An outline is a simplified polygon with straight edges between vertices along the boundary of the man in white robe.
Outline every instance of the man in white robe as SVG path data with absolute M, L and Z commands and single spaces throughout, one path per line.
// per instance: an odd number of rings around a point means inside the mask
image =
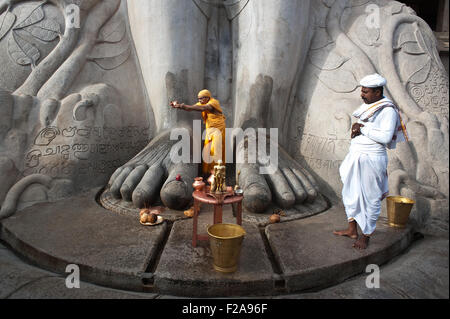
M 386 80 L 378 74 L 372 74 L 362 79 L 360 83 L 361 87 L 361 96 L 364 102 L 352 115 L 358 119 L 352 126 L 351 143 L 350 150 L 340 167 L 340 174 L 343 184 L 342 197 L 349 224 L 348 230 L 334 231 L 334 234 L 357 239 L 352 246 L 358 249 L 365 249 L 376 226 L 376 222 L 381 212 L 381 201 L 388 195 L 388 181 L 387 168 L 388 160 L 386 148 L 393 149 L 397 143 L 407 139 L 406 129 L 402 121 L 397 107 L 383 95 L 383 88 L 386 84 Z M 362 231 L 362 235 L 358 238 L 357 223 Z

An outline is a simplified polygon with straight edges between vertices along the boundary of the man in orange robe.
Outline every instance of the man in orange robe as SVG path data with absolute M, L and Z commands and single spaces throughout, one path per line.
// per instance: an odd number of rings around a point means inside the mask
M 219 160 L 225 163 L 225 131 L 226 125 L 225 121 L 226 119 L 221 108 L 219 101 L 213 98 L 208 90 L 201 90 L 198 95 L 198 102 L 194 105 L 187 105 L 183 103 L 179 103 L 176 101 L 171 102 L 170 105 L 175 108 L 179 108 L 188 111 L 200 111 L 206 127 L 206 132 L 202 160 L 202 172 L 206 175 L 210 174 Z

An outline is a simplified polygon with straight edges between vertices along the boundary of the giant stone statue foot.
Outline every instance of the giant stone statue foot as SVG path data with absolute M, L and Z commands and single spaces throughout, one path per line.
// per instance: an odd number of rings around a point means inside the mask
M 305 206 L 314 207 L 310 213 L 317 213 L 327 208 L 326 201 L 319 192 L 319 188 L 313 176 L 290 156 L 280 145 L 274 141 L 267 140 L 266 150 L 269 151 L 270 147 L 270 143 L 272 143 L 272 152 L 275 147 L 278 160 L 274 162 L 271 155 L 269 161 L 265 161 L 263 156 L 256 156 L 256 161 L 252 161 L 251 152 L 249 146 L 256 141 L 256 136 L 250 134 L 246 139 L 241 141 L 237 146 L 237 158 L 242 158 L 244 163 L 237 163 L 237 170 L 241 172 L 240 177 L 240 184 L 244 191 L 244 196 L 243 205 L 246 210 L 253 213 L 264 213 L 273 204 L 282 209 L 294 209 Z
M 198 172 L 198 165 L 194 164 L 177 163 L 173 163 L 171 159 L 170 154 L 172 147 L 176 141 L 169 140 L 170 132 L 166 131 L 157 136 L 138 154 L 132 159 L 114 172 L 110 179 L 106 189 L 103 193 L 100 199 L 103 205 L 110 207 L 105 199 L 112 198 L 126 202 L 120 205 L 138 208 L 149 207 L 161 201 L 163 205 L 169 208 L 178 210 L 186 208 L 191 203 L 193 190 L 192 183 Z M 181 176 L 177 181 L 177 175 Z

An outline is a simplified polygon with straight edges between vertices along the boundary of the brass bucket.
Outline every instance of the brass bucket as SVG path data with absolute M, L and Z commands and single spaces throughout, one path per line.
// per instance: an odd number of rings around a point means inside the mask
M 211 226 L 207 229 L 210 240 L 210 245 L 213 258 L 213 266 L 216 271 L 227 273 L 235 272 L 237 268 L 243 239 L 246 234 L 245 230 L 240 226 L 236 224 L 223 224 L 219 223 Z
M 415 201 L 409 198 L 400 196 L 389 196 L 385 199 L 387 199 L 387 210 L 388 222 L 389 226 L 393 227 L 404 228 L 406 225 L 411 211 Z

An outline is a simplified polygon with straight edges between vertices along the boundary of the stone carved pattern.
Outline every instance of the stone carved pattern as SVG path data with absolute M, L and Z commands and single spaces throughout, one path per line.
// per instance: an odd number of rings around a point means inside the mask
M 52 19 L 45 19 L 43 7 L 47 1 L 43 1 L 36 4 L 24 4 L 19 7 L 17 15 L 11 11 L 5 11 L 0 17 L 1 24 L 0 33 L 0 40 L 6 36 L 11 31 L 8 41 L 8 52 L 11 59 L 16 63 L 23 66 L 30 65 L 34 68 L 41 56 L 40 52 L 35 43 L 30 41 L 30 37 L 46 42 L 51 42 L 58 38 L 61 34 L 61 29 L 59 23 Z
M 63 35 L 58 22 L 45 16 L 44 6 L 57 5 L 66 19 L 63 8 L 67 5 L 66 0 L 35 1 L 31 3 L 19 0 L 13 0 L 10 6 L 3 8 L 0 17 L 0 41 L 7 41 L 7 51 L 14 62 L 22 66 L 31 65 L 33 72 L 29 75 L 27 81 L 10 97 L 21 96 L 12 100 L 15 113 L 21 114 L 20 121 L 16 118 L 5 139 L 0 141 L 0 159 L 9 163 L 13 161 L 14 169 L 18 172 L 15 186 L 8 184 L 0 189 L 1 218 L 7 217 L 14 212 L 21 194 L 32 183 L 42 184 L 49 191 L 51 185 L 59 185 L 61 180 L 66 185 L 73 184 L 78 175 L 87 177 L 106 176 L 124 162 L 124 154 L 136 153 L 147 144 L 148 131 L 144 132 L 135 127 L 123 127 L 119 96 L 114 88 L 103 84 L 98 84 L 86 87 L 85 94 L 73 94 L 65 98 L 67 92 L 85 62 L 93 62 L 106 71 L 115 69 L 127 61 L 131 53 L 131 47 L 126 32 L 126 24 L 121 16 L 115 14 L 119 8 L 120 0 L 101 2 L 97 0 L 81 0 L 75 3 L 89 12 L 79 29 L 90 28 L 84 37 L 80 38 L 81 50 L 77 50 L 76 42 L 81 34 L 78 30 L 65 30 Z M 42 56 L 39 47 L 40 43 L 54 41 L 59 38 L 58 43 L 47 57 Z M 20 138 L 22 148 L 8 151 L 11 138 Z M 7 172 L 1 168 L 0 175 L 9 174 L 10 168 L 5 165 Z M 51 59 L 51 63 L 39 64 L 45 59 Z M 72 51 L 67 50 L 69 42 L 73 43 Z M 123 141 L 128 137 L 133 139 L 133 143 Z M 97 3 L 96 10 L 88 11 Z M 28 128 L 26 132 L 20 131 L 24 126 Z M 51 189 L 55 194 L 59 193 L 58 189 Z M 94 43 L 89 37 L 96 36 Z M 116 154 L 115 158 L 106 154 Z M 84 47 L 83 43 L 91 43 Z M 59 80 L 64 75 L 64 81 Z M 38 94 L 39 90 L 46 92 Z M 39 116 L 35 118 L 36 110 Z
M 350 93 L 355 91 L 358 86 L 357 77 L 351 65 L 353 62 L 350 54 L 344 54 L 336 48 L 336 35 L 329 32 L 330 18 L 330 9 L 334 3 L 327 1 L 323 1 L 323 7 L 315 11 L 322 15 L 326 12 L 326 18 L 315 17 L 314 34 L 310 50 L 308 56 L 308 62 L 314 66 L 315 70 L 314 75 L 327 87 L 331 90 L 337 93 Z M 353 1 L 350 7 L 362 5 L 361 1 Z M 338 21 L 338 25 L 342 24 L 342 17 Z M 341 79 L 338 81 L 334 80 L 337 78 Z
M 358 40 L 365 45 L 370 46 L 376 47 L 380 45 L 379 41 L 381 36 L 380 28 L 369 28 L 367 24 L 365 23 L 369 17 L 370 11 L 363 15 L 359 16 L 356 22 L 358 26 L 359 31 L 357 34 Z M 411 14 L 411 9 L 404 4 L 397 1 L 390 1 L 387 5 L 382 7 L 382 11 L 385 15 L 390 16 L 407 12 Z M 369 4 L 369 0 L 363 1 L 352 1 L 352 7 L 355 7 Z
M 121 19 L 117 19 L 118 21 L 111 19 L 100 31 L 97 41 L 98 43 L 89 56 L 88 61 L 94 62 L 101 68 L 105 70 L 112 70 L 117 68 L 129 59 L 131 52 L 131 46 L 127 37 L 126 36 L 126 23 Z
M 30 65 L 34 68 L 41 56 L 40 52 L 37 46 L 28 40 L 30 36 L 42 41 L 51 42 L 61 36 L 61 26 L 53 19 L 45 18 L 43 7 L 48 1 L 43 1 L 37 4 L 23 4 L 18 7 L 19 12 L 18 17 L 11 11 L 5 11 L 0 17 L 1 24 L 0 33 L 0 40 L 7 35 L 10 30 L 12 30 L 8 40 L 8 51 L 11 58 L 14 62 L 20 65 Z M 95 63 L 101 68 L 105 70 L 111 70 L 118 67 L 127 61 L 131 53 L 131 49 L 126 33 L 126 24 L 122 19 L 115 21 L 112 19 L 100 30 L 96 46 L 87 60 Z
M 394 48 L 397 51 L 396 58 L 403 57 L 403 63 L 399 63 L 398 70 L 402 80 L 406 85 L 407 90 L 416 103 L 424 111 L 444 117 L 448 120 L 448 105 L 449 101 L 448 96 L 448 79 L 439 64 L 438 58 L 433 49 L 433 41 L 427 34 L 422 32 L 417 22 L 410 24 L 405 24 L 398 27 L 398 34 Z
M 440 72 L 438 68 L 433 65 L 430 69 L 428 78 L 422 83 L 417 84 L 413 83 L 408 83 L 408 90 L 418 105 L 421 106 L 424 111 L 440 116 L 444 116 L 448 120 L 449 112 L 448 83 L 448 79 Z

